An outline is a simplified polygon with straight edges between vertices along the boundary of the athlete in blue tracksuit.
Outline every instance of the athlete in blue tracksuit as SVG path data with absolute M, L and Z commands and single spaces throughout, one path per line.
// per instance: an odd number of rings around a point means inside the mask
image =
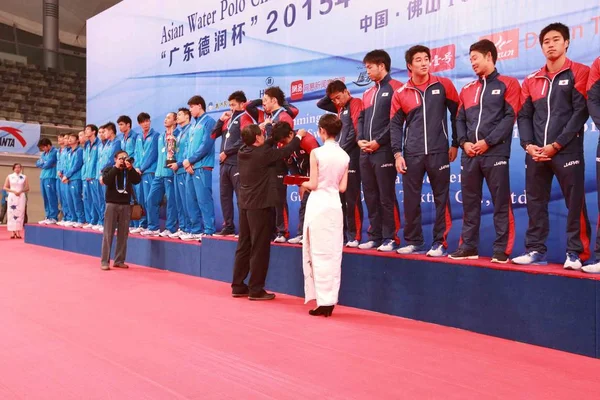
M 68 196 L 69 207 L 72 213 L 72 226 L 81 227 L 85 222 L 85 216 L 83 203 L 82 182 L 83 150 L 79 145 L 79 138 L 77 134 L 72 133 L 69 137 L 69 144 L 71 147 L 67 161 L 63 178 L 63 182 L 68 185 Z
M 569 60 L 565 55 L 569 45 L 570 29 L 561 23 L 553 23 L 542 30 L 539 36 L 540 43 L 547 59 L 545 66 L 528 76 L 523 82 L 521 99 L 522 107 L 518 116 L 518 124 L 522 147 L 526 150 L 526 191 L 529 222 L 525 241 L 526 253 L 511 260 L 518 264 L 545 264 L 546 242 L 549 231 L 548 207 L 553 177 L 556 176 L 567 204 L 566 258 L 563 268 L 579 270 L 590 255 L 591 230 L 585 201 L 584 178 L 583 138 L 585 123 L 589 117 L 586 101 L 586 89 L 590 67 Z
M 43 138 L 38 142 L 38 146 L 42 153 L 39 160 L 36 163 L 36 167 L 43 169 L 40 174 L 40 185 L 43 198 L 45 213 L 45 219 L 39 223 L 44 224 L 54 224 L 57 222 L 58 214 L 58 200 L 56 190 L 57 150 L 52 145 L 51 141 L 47 138 Z
M 200 96 L 193 96 L 188 102 L 191 114 L 195 119 L 190 129 L 186 159 L 180 165 L 185 168 L 188 173 L 187 188 L 187 203 L 191 224 L 190 235 L 181 236 L 181 240 L 201 240 L 201 234 L 212 235 L 215 231 L 215 217 L 212 193 L 212 172 L 215 160 L 215 142 L 211 137 L 216 121 L 205 113 L 205 100 Z M 201 218 L 204 225 L 204 231 L 201 227 Z
M 176 158 L 177 162 L 168 166 L 174 171 L 175 187 L 175 198 L 177 209 L 179 230 L 168 236 L 172 238 L 179 238 L 182 234 L 189 233 L 191 228 L 191 224 L 188 213 L 186 198 L 186 183 L 188 174 L 184 167 L 179 167 L 185 159 L 189 142 L 189 133 L 191 126 L 190 122 L 191 114 L 187 108 L 179 108 L 177 115 L 177 122 L 179 126 L 179 134 L 176 139 Z
M 86 202 L 83 207 L 86 207 L 86 219 L 89 224 L 85 227 L 92 228 L 98 225 L 100 218 L 100 212 L 99 185 L 97 175 L 98 151 L 101 141 L 97 136 L 98 128 L 94 125 L 89 124 L 84 130 L 87 140 L 84 149 L 84 160 L 83 179 L 86 185 L 86 192 L 85 194 Z
M 158 155 L 155 175 L 149 192 L 147 201 L 148 207 L 147 211 L 148 229 L 141 234 L 147 236 L 160 236 L 165 237 L 174 234 L 177 230 L 177 204 L 175 198 L 175 188 L 174 173 L 167 165 L 169 146 L 169 141 L 172 140 L 173 146 L 172 151 L 176 152 L 175 145 L 179 131 L 177 128 L 176 120 L 177 116 L 175 112 L 169 112 L 165 118 L 164 124 L 166 131 L 158 136 Z M 165 229 L 161 234 L 160 230 L 159 217 L 160 205 L 166 193 L 166 224 Z M 176 157 L 175 152 L 172 157 Z
M 358 144 L 361 149 L 360 162 L 360 168 L 364 194 L 370 225 L 368 230 L 369 240 L 358 247 L 362 249 L 371 249 L 376 248 L 380 251 L 391 252 L 399 242 L 397 234 L 400 227 L 400 217 L 395 188 L 396 171 L 394 159 L 390 143 L 390 130 L 389 126 L 392 98 L 395 90 L 399 89 L 403 84 L 399 81 L 392 79 L 389 73 L 391 66 L 391 59 L 388 53 L 382 50 L 374 50 L 366 55 L 363 60 L 370 78 L 376 84 L 364 93 L 363 100 L 364 108 L 360 115 L 357 126 L 358 130 Z
M 148 211 L 148 198 L 156 170 L 157 166 L 158 150 L 158 141 L 159 133 L 150 127 L 151 124 L 150 115 L 144 112 L 138 115 L 137 120 L 142 130 L 137 136 L 135 154 L 137 158 L 134 161 L 134 166 L 138 172 L 142 177 L 142 182 L 138 185 L 137 199 L 140 204 Z M 145 214 L 139 221 L 139 228 L 132 230 L 132 233 L 138 233 L 148 228 L 147 216 Z
M 329 83 L 325 95 L 317 104 L 319 108 L 337 114 L 342 123 L 342 129 L 336 140 L 342 149 L 346 151 L 350 158 L 347 188 L 346 192 L 340 194 L 344 219 L 344 236 L 347 247 L 355 248 L 359 246 L 362 236 L 363 208 L 361 198 L 361 183 L 359 162 L 360 158 L 360 149 L 357 144 L 357 129 L 358 119 L 363 109 L 362 100 L 351 96 L 345 84 L 340 80 L 336 80 Z
M 120 142 L 120 148 L 128 153 L 129 158 L 134 159 L 133 166 L 137 168 L 139 166 L 139 162 L 137 161 L 136 146 L 138 133 L 132 130 L 132 121 L 130 117 L 126 115 L 122 115 L 117 120 L 119 132 L 116 137 Z M 130 221 L 130 227 L 139 227 L 139 220 L 134 221 Z M 134 191 L 139 197 L 140 186 L 142 185 L 134 185 Z
M 598 127 L 600 127 L 600 57 L 594 61 L 591 69 L 587 85 L 588 107 L 589 113 L 594 123 Z M 600 192 L 597 193 L 598 201 L 598 208 L 599 212 L 598 217 L 597 231 L 595 249 L 595 263 L 587 266 L 583 266 L 582 271 L 590 273 L 600 273 Z M 597 145 L 596 166 L 596 171 L 597 189 L 600 188 L 600 138 Z
M 99 147 L 98 166 L 97 171 L 102 195 L 106 196 L 106 183 L 102 181 L 102 171 L 106 168 L 114 165 L 114 158 L 119 151 L 121 151 L 121 143 L 116 137 L 116 126 L 111 121 L 100 128 L 101 136 L 105 138 L 104 143 L 101 143 Z M 99 225 L 104 225 L 105 201 L 100 204 L 102 206 Z M 105 197 L 103 197 L 104 201 Z
M 62 217 L 62 221 L 58 224 L 62 226 L 66 223 L 71 221 L 71 213 L 69 208 L 68 195 L 68 185 L 62 182 L 63 174 L 64 176 L 65 165 L 69 152 L 68 139 L 68 135 L 61 134 L 58 138 L 60 149 L 58 149 L 57 158 L 57 192 L 60 202 L 63 216 Z

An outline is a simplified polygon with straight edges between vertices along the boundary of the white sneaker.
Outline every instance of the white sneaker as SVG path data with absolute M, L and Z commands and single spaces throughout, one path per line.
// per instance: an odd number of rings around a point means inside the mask
M 596 263 L 587 265 L 582 267 L 582 271 L 587 272 L 585 273 L 599 274 L 600 272 L 600 261 L 597 260 Z
M 189 233 L 184 233 L 186 234 L 182 234 L 179 238 L 184 241 L 189 241 L 198 240 L 196 237 L 200 235 L 196 235 Z
M 135 227 L 137 228 L 130 229 L 130 233 L 133 234 L 137 234 L 145 230 L 144 228 L 140 227 Z
M 60 221 L 55 225 L 60 226 L 61 226 L 61 227 L 65 225 L 66 221 Z
M 145 236 L 153 236 L 151 237 L 157 236 L 160 234 L 160 230 L 156 230 L 154 231 L 147 229 L 141 232 L 140 231 L 140 235 Z
M 176 231 L 176 232 L 169 235 L 168 236 L 169 238 L 173 238 L 174 239 L 179 238 L 182 234 L 183 236 L 184 232 L 180 230 Z
M 71 227 L 74 228 L 82 228 L 83 226 L 83 224 L 78 222 L 74 222 L 76 223 L 73 223 Z
M 521 265 L 547 265 L 547 260 L 546 262 L 545 254 L 535 251 L 531 251 L 520 256 L 513 258 L 512 261 L 513 263 Z
M 82 226 L 83 229 L 91 229 L 95 226 L 90 223 L 88 223 Z
M 302 244 L 303 240 L 303 236 L 301 235 L 300 235 L 288 240 L 288 243 L 293 244 Z
M 159 237 L 170 237 L 170 235 L 174 234 L 174 233 L 170 231 L 165 229 L 164 231 L 160 232 Z
M 279 234 L 274 240 L 275 243 L 285 243 L 287 242 L 287 238 L 286 240 L 285 236 Z
M 568 254 L 567 252 L 566 259 L 564 265 L 563 264 L 564 269 L 571 270 L 581 270 L 582 268 L 582 263 L 578 255 L 574 253 L 569 252 Z
M 57 224 L 57 221 L 54 219 L 49 219 L 47 220 L 46 221 L 46 225 L 52 225 Z
M 42 225 L 46 225 L 48 223 L 48 219 L 44 219 L 46 220 L 39 221 L 38 224 Z
M 346 247 L 353 248 L 358 248 L 360 244 L 358 240 L 354 240 L 352 241 L 348 241 L 345 245 Z
M 424 245 L 419 246 L 415 245 L 409 245 L 399 248 L 397 251 L 398 254 L 408 255 L 411 254 L 424 254 L 425 250 Z
M 358 246 L 359 249 L 364 249 L 362 250 L 368 249 L 372 249 L 377 247 L 377 243 L 374 241 L 368 241 L 364 243 L 363 243 Z
M 378 251 L 385 252 L 391 252 L 395 250 L 395 242 L 392 240 L 385 240 L 382 245 L 377 248 Z
M 97 224 L 99 225 L 95 225 L 92 229 L 97 231 L 101 231 L 100 232 L 104 230 L 104 229 L 103 225 Z
M 443 245 L 439 243 L 434 243 L 431 248 L 426 254 L 427 256 L 432 257 L 443 257 L 447 255 L 447 252 Z
M 67 227 L 71 227 L 76 223 L 74 222 L 68 221 L 66 222 L 65 222 L 63 226 Z

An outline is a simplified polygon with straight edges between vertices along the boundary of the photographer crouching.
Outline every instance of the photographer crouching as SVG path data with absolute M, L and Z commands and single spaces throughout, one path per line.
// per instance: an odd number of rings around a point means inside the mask
M 129 158 L 128 153 L 124 151 L 118 151 L 114 157 L 115 162 L 114 166 L 105 168 L 102 172 L 102 180 L 106 187 L 106 202 L 104 230 L 101 255 L 101 270 L 109 270 L 111 250 L 115 228 L 117 231 L 117 242 L 113 267 L 122 268 L 129 268 L 125 263 L 130 220 L 131 218 L 131 199 L 132 193 L 135 197 L 133 186 L 141 182 L 141 175 L 133 168 L 133 158 Z

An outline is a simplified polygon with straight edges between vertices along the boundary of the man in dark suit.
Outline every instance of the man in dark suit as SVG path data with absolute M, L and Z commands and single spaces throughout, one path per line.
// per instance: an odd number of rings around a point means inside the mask
M 244 144 L 239 151 L 238 156 L 240 188 L 239 192 L 240 232 L 233 273 L 232 292 L 232 297 L 244 297 L 248 296 L 250 300 L 270 300 L 275 298 L 275 294 L 267 293 L 264 288 L 270 257 L 270 244 L 275 225 L 275 208 L 278 202 L 277 195 L 277 179 L 275 165 L 276 161 L 286 158 L 299 149 L 301 139 L 306 135 L 306 131 L 300 130 L 292 141 L 284 147 L 277 149 L 273 148 L 273 143 L 266 141 L 264 134 L 257 125 L 249 125 L 242 130 L 242 137 Z M 250 272 L 248 286 L 243 282 Z

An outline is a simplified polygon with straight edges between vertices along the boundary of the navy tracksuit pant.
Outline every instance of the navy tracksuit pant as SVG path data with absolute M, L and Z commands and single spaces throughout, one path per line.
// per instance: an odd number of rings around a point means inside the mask
M 385 148 L 371 154 L 361 152 L 360 159 L 360 170 L 370 226 L 368 230 L 369 240 L 379 243 L 385 240 L 393 240 L 399 245 L 399 240 L 397 233 L 400 228 L 400 217 L 398 204 L 396 196 L 395 181 L 397 175 L 393 156 L 390 148 Z
M 547 250 L 545 243 L 549 233 L 549 224 L 548 205 L 550 200 L 552 181 L 555 175 L 562 191 L 568 211 L 567 218 L 567 252 L 577 253 L 582 261 L 588 260 L 590 256 L 590 244 L 591 230 L 585 202 L 584 177 L 585 168 L 583 155 L 579 153 L 558 153 L 550 161 L 542 162 L 535 162 L 529 154 L 526 155 L 526 185 L 527 207 L 529 222 L 525 243 L 526 251 L 537 251 L 545 254 Z
M 404 237 L 406 244 L 420 246 L 424 244 L 424 239 L 422 227 L 421 202 L 423 180 L 426 172 L 430 181 L 435 203 L 436 215 L 433 231 L 433 243 L 442 244 L 444 248 L 448 248 L 447 236 L 452 224 L 449 196 L 450 173 L 449 156 L 447 152 L 437 154 L 406 156 L 407 171 L 402 177 L 404 196 Z
M 235 232 L 234 213 L 234 203 L 233 198 L 234 192 L 237 200 L 239 191 L 239 172 L 237 164 L 229 164 L 225 163 L 220 165 L 220 198 L 223 217 L 223 228 L 233 233 Z
M 360 242 L 362 238 L 362 232 L 363 210 L 361 191 L 360 156 L 360 150 L 358 147 L 350 154 L 350 161 L 348 173 L 347 188 L 345 192 L 340 194 L 344 219 L 344 237 L 346 242 L 356 240 Z
M 468 157 L 464 154 L 461 160 L 461 186 L 463 206 L 463 226 L 460 241 L 460 247 L 471 250 L 478 250 L 481 213 L 483 180 L 485 180 L 491 195 L 494 208 L 493 218 L 496 236 L 493 246 L 493 252 L 501 252 L 510 255 L 513 249 L 515 233 L 509 175 L 509 158 L 502 156 L 484 156 Z

